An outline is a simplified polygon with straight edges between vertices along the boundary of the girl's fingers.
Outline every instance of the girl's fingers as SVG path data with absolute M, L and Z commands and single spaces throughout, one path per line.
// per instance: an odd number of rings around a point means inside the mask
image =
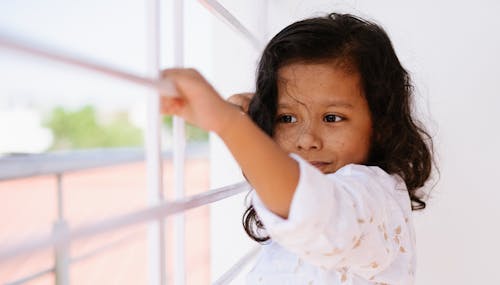
M 227 100 L 228 102 L 233 104 L 241 108 L 245 113 L 248 111 L 248 107 L 251 99 L 253 97 L 254 93 L 240 93 L 230 96 Z
M 162 114 L 167 115 L 179 115 L 181 110 L 186 105 L 185 99 L 181 95 L 182 89 L 179 89 L 178 82 L 184 78 L 182 77 L 186 76 L 186 69 L 166 69 L 161 72 L 162 83 L 166 86 L 164 93 L 161 94 L 161 106 L 160 110 Z
M 185 104 L 184 100 L 182 98 L 178 97 L 162 97 L 161 100 L 161 106 L 160 110 L 162 114 L 167 115 L 178 115 Z
M 160 82 L 161 92 L 160 90 L 160 95 L 164 97 L 174 97 L 179 96 L 178 91 L 177 89 L 174 81 L 168 78 L 162 78 Z
M 203 129 L 208 130 L 218 129 L 221 124 L 220 117 L 224 115 L 225 103 L 217 92 L 203 76 L 197 71 L 193 69 L 167 69 L 162 72 L 162 80 L 171 81 L 176 91 L 175 96 L 163 96 L 161 110 L 163 114 L 175 115 L 181 117 L 185 120 Z

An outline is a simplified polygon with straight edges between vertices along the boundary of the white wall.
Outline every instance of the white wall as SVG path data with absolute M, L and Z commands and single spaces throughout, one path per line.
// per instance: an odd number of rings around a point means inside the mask
M 496 113 L 500 106 L 500 95 L 496 85 L 499 79 L 498 68 L 500 64 L 500 18 L 496 16 L 500 6 L 497 2 L 484 0 L 472 2 L 458 1 L 324 1 L 274 0 L 269 2 L 267 25 L 270 37 L 292 21 L 330 11 L 350 12 L 376 21 L 382 25 L 390 35 L 400 59 L 413 76 L 416 86 L 419 112 L 433 135 L 440 172 L 440 178 L 433 190 L 426 211 L 415 214 L 417 233 L 418 259 L 417 284 L 500 284 L 500 278 L 495 271 L 500 248 L 497 242 L 500 238 L 499 221 L 500 211 L 496 204 L 500 197 L 500 190 L 496 180 L 498 169 L 500 137 Z M 216 69 L 216 77 L 228 85 L 227 93 L 249 90 L 248 80 L 253 79 L 253 54 L 249 52 L 238 42 L 225 42 L 220 38 L 216 38 L 215 58 L 230 58 L 230 64 L 225 63 Z M 222 148 L 214 147 L 212 175 L 214 185 L 231 180 L 225 173 L 233 172 L 234 161 L 223 162 L 227 157 Z M 257 18 L 261 13 L 248 7 L 248 1 L 231 1 L 232 13 L 245 15 L 245 19 Z M 224 251 L 232 256 L 238 251 L 245 252 L 239 242 L 234 246 L 228 238 Z M 228 224 L 215 225 L 214 230 L 231 236 Z M 236 215 L 241 215 L 237 206 L 232 205 Z M 245 239 L 239 234 L 232 239 Z
M 223 97 L 227 97 L 236 93 L 254 90 L 256 64 L 261 51 L 256 49 L 244 38 L 217 18 L 213 20 L 213 30 L 214 38 L 212 47 L 214 56 L 213 73 L 212 82 Z M 211 227 L 211 265 L 212 279 L 216 280 L 246 253 L 255 243 L 246 236 L 241 223 L 243 213 L 246 207 L 244 202 L 246 193 L 216 203 L 211 206 L 211 216 L 212 220 Z M 240 170 L 223 143 L 215 136 L 211 136 L 211 184 L 212 188 L 224 186 L 244 180 Z M 219 1 L 249 29 L 260 37 L 264 36 L 262 23 L 265 23 L 265 11 L 264 0 L 256 1 Z M 242 284 L 244 280 L 244 273 L 235 280 L 233 284 Z

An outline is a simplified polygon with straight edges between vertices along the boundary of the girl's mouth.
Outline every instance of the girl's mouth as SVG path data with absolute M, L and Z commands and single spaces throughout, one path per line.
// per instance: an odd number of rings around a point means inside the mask
M 326 166 L 331 164 L 330 162 L 316 161 L 310 161 L 309 163 L 315 167 L 320 169 Z

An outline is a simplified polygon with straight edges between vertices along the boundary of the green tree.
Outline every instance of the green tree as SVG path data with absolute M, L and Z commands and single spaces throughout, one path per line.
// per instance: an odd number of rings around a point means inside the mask
M 95 109 L 91 106 L 87 106 L 75 111 L 66 110 L 59 106 L 53 110 L 43 124 L 52 130 L 54 137 L 54 142 L 50 150 L 91 148 L 100 147 L 109 147 L 138 146 L 142 145 L 142 131 L 130 123 L 126 113 L 120 113 L 112 118 L 108 124 L 99 123 Z

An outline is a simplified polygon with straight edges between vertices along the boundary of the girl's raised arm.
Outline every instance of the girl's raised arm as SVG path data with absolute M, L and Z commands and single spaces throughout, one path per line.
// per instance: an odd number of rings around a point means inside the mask
M 266 134 L 256 126 L 246 114 L 232 104 L 224 101 L 210 84 L 194 69 L 167 69 L 162 74 L 163 78 L 172 82 L 176 86 L 176 97 L 169 97 L 163 96 L 161 111 L 165 114 L 176 115 L 195 125 L 208 131 L 213 131 L 223 140 L 242 169 L 248 179 L 259 195 L 262 201 L 271 211 L 284 218 L 288 217 L 290 206 L 299 178 L 299 167 L 297 162 L 284 151 Z

